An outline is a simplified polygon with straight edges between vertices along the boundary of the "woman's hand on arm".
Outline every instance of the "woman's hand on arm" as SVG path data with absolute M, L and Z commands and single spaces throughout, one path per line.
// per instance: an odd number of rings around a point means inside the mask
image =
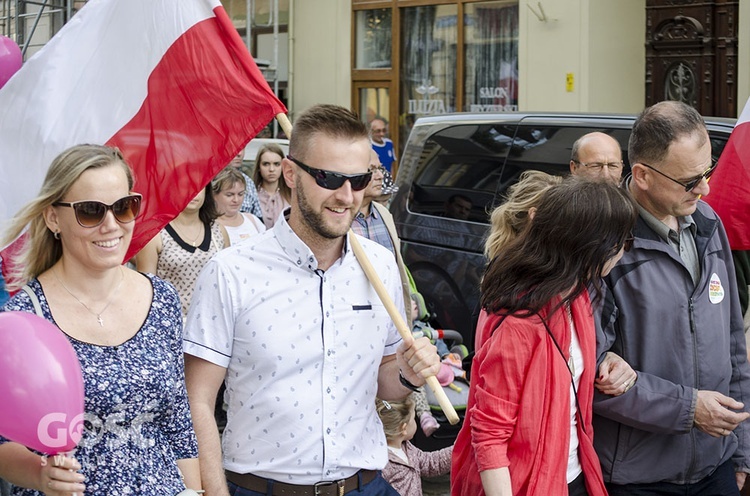
M 513 496 L 510 475 L 508 467 L 503 467 L 501 468 L 491 469 L 480 472 L 480 476 L 485 494 L 487 496 Z
M 595 386 L 601 393 L 614 396 L 618 396 L 628 391 L 635 383 L 637 379 L 637 374 L 627 362 L 618 355 L 612 352 L 607 352 L 599 367 L 599 372 L 595 381 Z

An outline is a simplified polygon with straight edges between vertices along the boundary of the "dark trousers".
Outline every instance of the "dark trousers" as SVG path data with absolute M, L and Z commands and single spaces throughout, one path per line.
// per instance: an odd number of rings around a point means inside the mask
M 696 483 L 681 485 L 663 482 L 658 483 L 617 485 L 613 484 L 606 484 L 610 496 L 666 496 L 670 495 L 691 496 L 739 496 L 740 492 L 737 486 L 734 469 L 732 462 L 727 461 L 716 469 L 713 473 Z
M 585 478 L 582 472 L 575 480 L 568 484 L 568 496 L 588 496 L 585 484 Z
M 398 492 L 394 490 L 382 476 L 380 473 L 370 483 L 363 485 L 361 483 L 359 488 L 345 493 L 346 495 L 359 496 L 399 496 Z M 269 491 L 265 493 L 248 490 L 240 487 L 228 481 L 229 493 L 232 496 L 272 496 L 273 492 L 272 487 L 269 487 Z

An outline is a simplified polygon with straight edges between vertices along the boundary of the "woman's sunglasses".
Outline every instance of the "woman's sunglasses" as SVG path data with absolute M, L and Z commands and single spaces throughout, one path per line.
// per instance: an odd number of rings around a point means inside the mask
M 361 191 L 367 187 L 372 177 L 372 172 L 368 172 L 360 174 L 345 174 L 314 168 L 305 164 L 289 155 L 286 155 L 288 159 L 300 167 L 314 178 L 318 186 L 330 190 L 336 190 L 343 186 L 346 181 L 350 182 L 353 191 Z
M 134 221 L 140 211 L 142 198 L 140 194 L 133 194 L 122 198 L 109 205 L 96 201 L 56 202 L 51 206 L 61 206 L 73 208 L 76 219 L 80 226 L 87 228 L 91 228 L 96 227 L 103 223 L 107 212 L 111 210 L 116 220 L 120 223 L 124 224 Z

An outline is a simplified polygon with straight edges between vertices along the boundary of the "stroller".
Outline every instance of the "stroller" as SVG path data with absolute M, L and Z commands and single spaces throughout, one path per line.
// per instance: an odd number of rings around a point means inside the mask
M 469 356 L 468 348 L 463 344 L 463 337 L 458 331 L 452 330 L 435 329 L 428 322 L 430 315 L 420 294 L 413 294 L 412 297 L 416 302 L 419 317 L 414 323 L 412 331 L 415 337 L 426 336 L 438 349 L 438 353 L 441 357 L 442 366 L 437 378 L 445 393 L 459 416 L 460 422 L 455 425 L 450 425 L 431 389 L 425 386 L 425 392 L 430 412 L 439 424 L 439 428 L 428 436 L 419 428 L 412 442 L 421 449 L 427 451 L 433 451 L 452 445 L 461 427 L 468 401 L 469 381 L 464 362 Z

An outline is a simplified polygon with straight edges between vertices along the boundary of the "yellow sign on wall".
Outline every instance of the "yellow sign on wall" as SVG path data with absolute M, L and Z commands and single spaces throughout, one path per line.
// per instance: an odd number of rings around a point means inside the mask
M 567 73 L 566 76 L 566 92 L 573 92 L 574 90 L 574 74 L 572 73 Z

